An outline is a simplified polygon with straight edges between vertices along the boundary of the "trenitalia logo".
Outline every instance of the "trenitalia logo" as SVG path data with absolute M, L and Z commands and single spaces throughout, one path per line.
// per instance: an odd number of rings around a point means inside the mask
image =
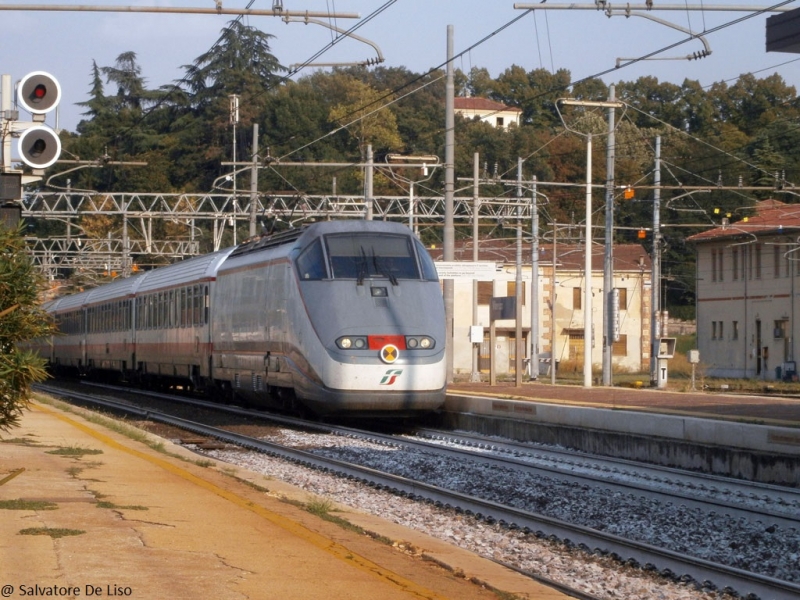
M 390 385 L 394 384 L 399 377 L 403 372 L 403 369 L 391 369 L 387 370 L 381 381 L 379 385 Z

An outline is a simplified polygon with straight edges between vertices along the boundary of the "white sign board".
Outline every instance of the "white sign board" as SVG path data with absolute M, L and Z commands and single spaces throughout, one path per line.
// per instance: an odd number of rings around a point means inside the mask
M 440 279 L 466 280 L 493 281 L 497 275 L 497 266 L 495 262 L 447 261 L 436 261 L 435 265 Z

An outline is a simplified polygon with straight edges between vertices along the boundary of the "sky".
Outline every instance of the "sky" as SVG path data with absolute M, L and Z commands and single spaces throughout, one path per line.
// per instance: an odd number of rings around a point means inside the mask
M 516 9 L 510 0 L 282 0 L 284 10 L 358 14 L 360 19 L 320 19 L 344 30 L 366 20 L 354 33 L 376 45 L 385 59 L 383 66 L 402 66 L 418 74 L 445 63 L 448 25 L 453 25 L 455 54 L 472 49 L 456 59 L 456 67 L 468 72 L 473 67 L 486 68 L 494 78 L 513 65 L 532 69 L 569 70 L 573 81 L 596 75 L 608 84 L 648 76 L 678 84 L 689 78 L 705 86 L 722 80 L 733 84 L 739 75 L 750 72 L 761 78 L 777 73 L 789 84 L 800 90 L 800 54 L 766 52 L 766 14 L 745 19 L 755 7 L 800 8 L 800 1 L 753 1 L 671 0 L 654 0 L 655 9 L 643 16 L 609 16 L 598 10 L 556 10 L 569 5 L 548 0 L 532 12 Z M 177 82 L 185 73 L 183 67 L 211 48 L 233 15 L 218 15 L 0 10 L 0 74 L 10 74 L 14 83 L 31 71 L 44 70 L 57 77 L 63 90 L 57 123 L 54 115 L 48 115 L 47 124 L 74 131 L 84 109 L 75 104 L 87 100 L 92 80 L 92 63 L 111 67 L 122 52 L 134 51 L 149 89 Z M 304 63 L 333 41 L 334 32 L 316 23 L 287 23 L 272 16 L 249 16 L 245 22 L 274 36 L 270 48 L 284 66 Z M 373 46 L 351 38 L 342 38 L 316 60 L 324 63 L 362 62 L 379 56 Z M 215 0 L 86 0 L 80 6 L 215 8 Z M 684 60 L 706 48 L 700 39 L 691 39 L 687 31 L 702 34 L 712 53 L 703 59 Z M 47 0 L 0 2 L 0 6 L 46 6 Z M 222 0 L 223 9 L 244 8 L 249 0 Z M 272 10 L 273 0 L 253 0 L 252 9 Z M 656 10 L 658 6 L 702 7 L 706 10 Z M 624 66 L 627 60 L 650 55 L 651 59 Z M 722 6 L 746 9 L 735 12 L 714 11 Z M 115 93 L 114 85 L 108 85 L 105 93 Z M 591 0 L 577 6 L 595 5 Z M 611 2 L 613 8 L 627 3 Z

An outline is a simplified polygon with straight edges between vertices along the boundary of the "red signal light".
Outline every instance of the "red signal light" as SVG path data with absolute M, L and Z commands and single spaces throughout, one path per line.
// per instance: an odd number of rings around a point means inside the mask
M 17 100 L 22 109 L 36 115 L 44 114 L 54 109 L 60 101 L 61 91 L 58 81 L 51 75 L 42 71 L 34 71 L 22 78 L 17 85 Z

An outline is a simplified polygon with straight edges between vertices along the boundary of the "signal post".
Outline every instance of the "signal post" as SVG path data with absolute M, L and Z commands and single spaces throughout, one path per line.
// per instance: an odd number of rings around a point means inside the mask
M 61 98 L 61 88 L 56 78 L 43 71 L 34 71 L 23 77 L 16 85 L 16 105 L 12 107 L 11 96 L 11 75 L 2 75 L 0 86 L 1 101 L 0 110 L 0 134 L 2 138 L 0 145 L 0 221 L 7 226 L 15 227 L 21 215 L 22 186 L 39 180 L 45 169 L 53 165 L 59 158 L 61 151 L 61 142 L 56 131 L 44 124 L 46 115 L 57 107 Z M 12 139 L 18 138 L 18 158 L 32 170 L 32 175 L 24 175 L 21 169 L 15 169 L 12 165 Z M 20 121 L 20 108 L 31 115 L 31 121 Z

